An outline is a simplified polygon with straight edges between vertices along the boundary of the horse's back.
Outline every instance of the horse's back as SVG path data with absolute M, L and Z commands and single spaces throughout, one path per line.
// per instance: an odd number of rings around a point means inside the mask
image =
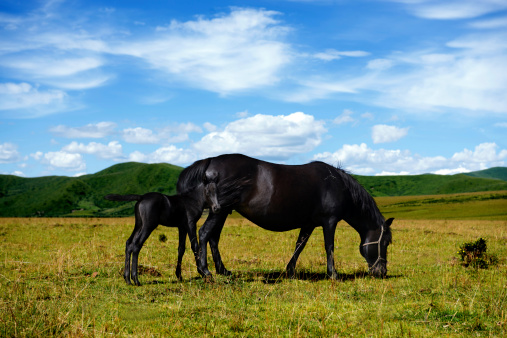
M 314 162 L 303 165 L 286 165 L 276 164 L 255 159 L 243 155 L 229 154 L 213 158 L 207 170 L 218 175 L 218 180 L 232 180 L 247 176 L 251 179 L 246 187 L 242 187 L 243 191 L 239 202 L 233 207 L 242 215 L 260 226 L 270 230 L 281 231 L 293 229 L 314 222 L 320 214 L 336 212 L 337 206 L 335 202 L 342 203 L 334 197 L 339 192 L 337 182 L 333 182 L 333 168 L 321 162 Z M 338 178 L 336 172 L 334 178 Z

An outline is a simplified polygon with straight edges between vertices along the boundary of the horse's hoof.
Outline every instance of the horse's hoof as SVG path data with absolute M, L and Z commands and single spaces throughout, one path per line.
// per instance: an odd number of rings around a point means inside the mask
M 219 274 L 225 276 L 231 276 L 232 274 L 232 272 L 224 268 L 224 270 L 223 268 L 220 272 L 216 272 Z
M 337 272 L 335 271 L 331 274 L 327 274 L 329 279 L 334 280 L 339 280 L 339 276 Z

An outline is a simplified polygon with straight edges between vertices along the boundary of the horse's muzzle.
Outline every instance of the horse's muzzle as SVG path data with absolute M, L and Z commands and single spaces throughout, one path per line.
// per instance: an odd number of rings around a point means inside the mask
M 380 278 L 385 278 L 387 274 L 387 269 L 384 263 L 376 266 L 371 269 L 370 269 L 369 273 L 375 277 Z

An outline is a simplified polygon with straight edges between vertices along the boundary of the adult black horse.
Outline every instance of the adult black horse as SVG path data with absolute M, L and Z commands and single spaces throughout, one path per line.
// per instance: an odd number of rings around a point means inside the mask
M 367 261 L 370 273 L 383 278 L 387 272 L 387 248 L 392 239 L 390 228 L 393 218 L 385 220 L 371 195 L 350 175 L 343 170 L 321 162 L 314 162 L 303 165 L 283 165 L 270 163 L 239 154 L 227 154 L 198 161 L 185 169 L 180 175 L 177 186 L 178 192 L 182 193 L 200 183 L 216 185 L 219 202 L 223 208 L 220 212 L 209 215 L 206 221 L 199 231 L 199 257 L 197 264 L 199 272 L 207 277 L 212 274 L 208 271 L 206 248 L 209 241 L 218 274 L 231 274 L 223 265 L 218 248 L 219 237 L 228 214 L 235 210 L 246 218 L 264 229 L 281 232 L 301 228 L 294 253 L 286 268 L 289 276 L 294 277 L 297 260 L 314 229 L 319 226 L 323 228 L 325 247 L 327 258 L 327 275 L 335 280 L 338 276 L 334 264 L 334 236 L 337 223 L 343 219 L 359 233 L 361 241 L 359 248 L 361 254 Z

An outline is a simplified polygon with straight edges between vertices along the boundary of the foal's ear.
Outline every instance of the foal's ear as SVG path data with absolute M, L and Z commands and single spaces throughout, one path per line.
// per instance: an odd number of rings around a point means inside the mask
M 389 218 L 389 219 L 385 221 L 385 225 L 388 227 L 390 227 L 394 219 L 395 218 Z

